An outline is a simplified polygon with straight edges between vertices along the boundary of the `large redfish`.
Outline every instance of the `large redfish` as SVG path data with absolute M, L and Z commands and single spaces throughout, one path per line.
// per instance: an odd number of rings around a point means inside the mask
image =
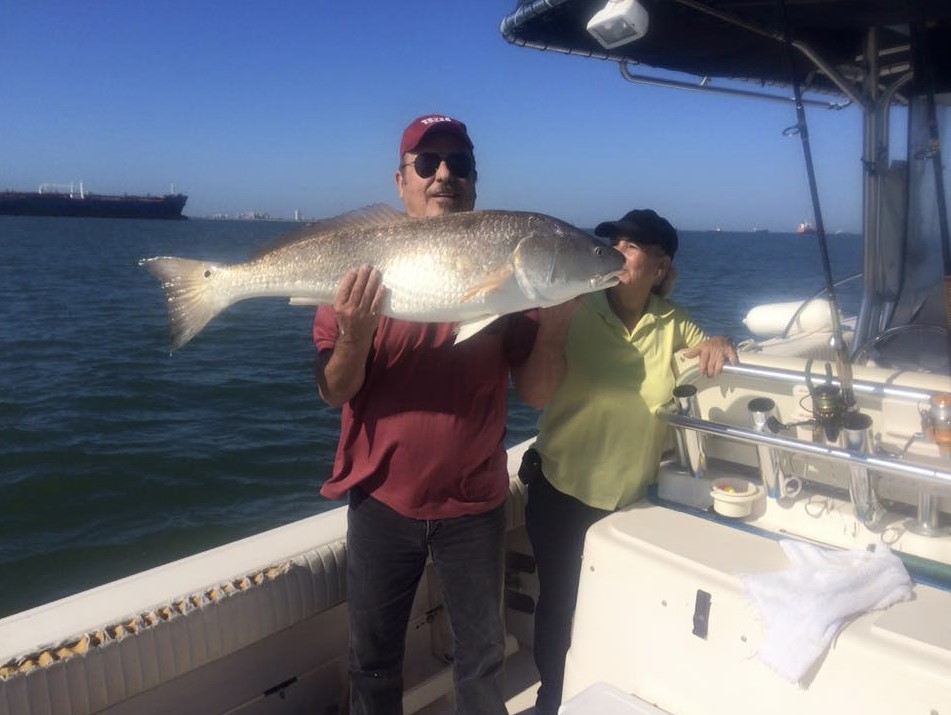
M 332 304 L 340 281 L 349 270 L 367 263 L 379 270 L 387 292 L 382 313 L 395 318 L 425 322 L 459 322 L 458 343 L 503 314 L 559 304 L 579 295 L 614 285 L 625 261 L 619 252 L 569 224 L 546 215 L 525 212 L 477 211 L 414 219 L 385 205 L 377 205 L 305 226 L 286 237 L 283 244 L 245 263 L 229 265 L 174 257 L 155 257 L 139 261 L 161 280 L 167 296 L 173 351 L 188 342 L 218 313 L 238 301 L 259 297 L 286 297 L 296 304 Z

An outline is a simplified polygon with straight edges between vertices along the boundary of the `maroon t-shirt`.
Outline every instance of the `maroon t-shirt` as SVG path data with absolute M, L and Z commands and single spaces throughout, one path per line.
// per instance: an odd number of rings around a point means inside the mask
M 482 513 L 504 502 L 508 488 L 507 459 L 504 444 L 510 367 L 517 366 L 529 356 L 537 329 L 537 312 L 504 316 L 460 344 L 455 345 L 455 323 L 416 323 L 381 317 L 367 362 L 365 379 L 359 392 L 343 406 L 341 430 L 332 477 L 321 488 L 322 496 L 339 500 L 355 485 L 401 514 L 416 519 L 440 519 Z M 318 351 L 333 350 L 339 333 L 333 309 L 321 305 L 316 314 L 313 333 Z

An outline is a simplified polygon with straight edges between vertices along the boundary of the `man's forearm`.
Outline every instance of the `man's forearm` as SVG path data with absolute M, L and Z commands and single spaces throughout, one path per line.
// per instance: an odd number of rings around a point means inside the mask
M 513 371 L 513 381 L 517 392 L 523 401 L 537 409 L 542 409 L 551 400 L 563 381 L 567 372 L 566 346 L 570 325 L 581 301 L 579 297 L 559 305 L 547 308 L 543 308 L 538 311 L 538 327 L 532 350 L 526 361 Z
M 366 362 L 373 336 L 369 340 L 351 341 L 339 340 L 329 357 L 318 356 L 315 367 L 315 371 L 319 393 L 322 399 L 333 407 L 340 407 L 354 396 L 362 386 L 365 378 Z
M 565 351 L 565 336 L 559 330 L 552 334 L 545 334 L 541 329 L 532 350 L 525 362 L 513 371 L 513 381 L 517 392 L 525 403 L 537 409 L 542 409 L 552 398 L 564 379 L 567 371 L 567 361 Z

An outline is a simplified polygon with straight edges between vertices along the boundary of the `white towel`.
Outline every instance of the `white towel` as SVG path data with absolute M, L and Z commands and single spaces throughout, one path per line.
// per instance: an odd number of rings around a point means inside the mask
M 869 611 L 879 610 L 912 598 L 912 582 L 901 560 L 883 543 L 874 550 L 835 551 L 792 540 L 783 540 L 779 543 L 793 564 L 789 570 L 747 575 L 744 580 L 748 591 L 767 627 L 767 633 L 756 654 L 764 663 L 791 682 L 798 682 L 824 652 L 847 619 Z

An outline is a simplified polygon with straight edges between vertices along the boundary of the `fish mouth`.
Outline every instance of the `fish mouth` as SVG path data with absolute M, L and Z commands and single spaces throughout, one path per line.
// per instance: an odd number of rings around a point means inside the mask
M 591 277 L 589 281 L 589 284 L 592 290 L 598 290 L 611 287 L 619 283 L 619 277 L 623 270 L 624 269 L 604 274 L 598 274 Z

